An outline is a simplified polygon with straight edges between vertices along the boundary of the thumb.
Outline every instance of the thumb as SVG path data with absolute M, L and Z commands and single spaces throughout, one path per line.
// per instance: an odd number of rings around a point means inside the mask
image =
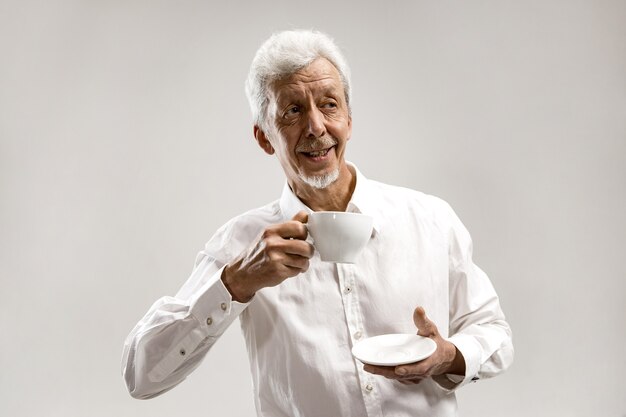
M 418 330 L 417 334 L 421 336 L 428 337 L 436 336 L 438 333 L 437 329 L 435 325 L 426 315 L 424 308 L 419 306 L 414 310 L 413 319 L 415 324 Z
M 291 219 L 303 223 L 307 223 L 308 221 L 308 215 L 306 211 L 302 210 L 301 210 Z

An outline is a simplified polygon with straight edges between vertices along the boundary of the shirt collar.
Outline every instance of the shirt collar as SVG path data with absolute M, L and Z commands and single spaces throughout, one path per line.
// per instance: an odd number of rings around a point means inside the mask
M 348 166 L 356 175 L 356 185 L 346 210 L 348 212 L 355 212 L 365 214 L 373 217 L 373 233 L 378 233 L 380 229 L 379 212 L 376 208 L 374 197 L 375 196 L 371 189 L 370 181 L 362 174 L 354 164 L 347 162 Z M 285 220 L 291 219 L 297 213 L 303 210 L 308 213 L 313 211 L 301 201 L 292 191 L 287 182 L 285 182 L 280 200 L 280 209 Z

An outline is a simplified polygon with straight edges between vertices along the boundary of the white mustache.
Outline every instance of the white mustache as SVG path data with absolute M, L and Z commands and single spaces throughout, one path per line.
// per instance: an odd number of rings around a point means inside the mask
M 333 146 L 337 145 L 338 141 L 331 137 L 323 137 L 321 138 L 317 138 L 308 143 L 298 145 L 296 149 L 297 152 L 310 152 L 317 151 L 329 148 Z

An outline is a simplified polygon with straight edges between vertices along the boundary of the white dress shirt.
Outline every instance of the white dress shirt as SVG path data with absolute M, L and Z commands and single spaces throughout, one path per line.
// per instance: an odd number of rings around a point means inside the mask
M 223 267 L 256 240 L 266 226 L 290 220 L 299 210 L 310 211 L 285 184 L 280 200 L 236 217 L 220 228 L 198 255 L 193 273 L 176 295 L 159 299 L 130 333 L 124 347 L 123 372 L 130 394 L 137 398 L 150 398 L 171 389 L 193 371 L 227 327 L 239 316 L 251 366 L 257 415 L 266 417 L 419 416 L 456 416 L 457 408 L 454 390 L 470 381 L 493 376 L 508 368 L 513 358 L 511 332 L 500 307 L 498 297 L 486 274 L 473 263 L 470 235 L 447 203 L 435 197 L 366 179 L 354 166 L 350 166 L 357 176 L 356 187 L 347 210 L 367 214 L 375 219 L 371 238 L 355 264 L 323 263 L 316 252 L 307 272 L 288 279 L 279 285 L 259 290 L 248 304 L 235 302 L 220 279 Z M 389 333 L 417 333 L 412 317 L 415 306 L 422 306 L 443 336 L 457 347 L 466 361 L 465 378 L 434 377 L 416 385 L 407 385 L 365 372 L 362 364 L 351 356 L 351 346 L 364 338 Z

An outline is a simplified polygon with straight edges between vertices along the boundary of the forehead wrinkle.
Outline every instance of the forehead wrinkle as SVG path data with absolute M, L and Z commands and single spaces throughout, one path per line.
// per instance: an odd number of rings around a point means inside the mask
M 304 80 L 315 81 L 316 79 L 331 78 L 340 78 L 338 70 L 331 62 L 324 58 L 317 58 L 306 66 L 294 72 L 289 78 L 303 78 Z
M 343 85 L 336 67 L 330 62 L 323 58 L 318 58 L 307 66 L 284 78 L 275 80 L 270 88 L 276 99 L 280 99 L 284 96 L 303 96 L 308 95 L 308 91 L 315 90 L 319 90 L 323 93 L 334 92 L 339 88 L 342 89 Z
M 314 96 L 323 95 L 327 94 L 331 92 L 335 92 L 337 88 L 332 83 L 332 76 L 320 79 L 304 82 L 297 81 L 288 83 L 280 86 L 276 86 L 274 93 L 278 102 L 286 99 L 306 97 L 310 94 Z M 320 84 L 318 88 L 315 84 Z M 310 86 L 312 88 L 306 88 Z

